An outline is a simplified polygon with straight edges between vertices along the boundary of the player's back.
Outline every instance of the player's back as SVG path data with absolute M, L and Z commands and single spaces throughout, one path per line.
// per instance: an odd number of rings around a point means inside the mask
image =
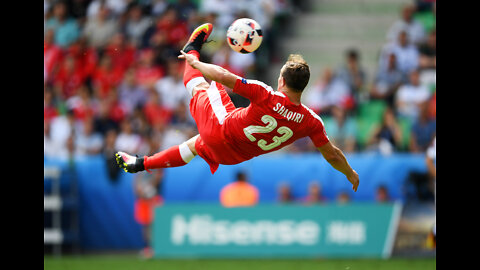
M 249 99 L 252 103 L 246 108 L 239 108 L 234 111 L 225 119 L 224 128 L 225 138 L 232 148 L 234 153 L 226 153 L 234 158 L 242 161 L 250 159 L 256 156 L 278 150 L 286 146 L 303 137 L 309 136 L 317 147 L 318 147 L 328 142 L 328 138 L 325 132 L 323 122 L 319 116 L 303 104 L 294 104 L 286 95 L 281 92 L 275 91 L 269 86 L 259 81 L 251 80 L 239 79 L 234 87 L 233 91 Z

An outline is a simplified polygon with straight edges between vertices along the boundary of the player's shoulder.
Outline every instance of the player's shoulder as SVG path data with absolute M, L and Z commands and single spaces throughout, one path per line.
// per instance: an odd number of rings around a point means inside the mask
M 304 110 L 305 110 L 308 117 L 310 119 L 315 123 L 316 122 L 320 122 L 323 127 L 324 123 L 321 117 L 314 111 L 310 108 L 304 104 L 302 103 L 301 105 L 303 109 Z
M 242 84 L 253 87 L 262 88 L 268 92 L 274 92 L 273 88 L 265 83 L 261 81 L 253 79 L 238 78 L 240 79 Z

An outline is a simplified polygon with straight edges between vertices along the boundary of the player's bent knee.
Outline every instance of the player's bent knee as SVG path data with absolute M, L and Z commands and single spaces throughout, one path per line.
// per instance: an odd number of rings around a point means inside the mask
M 198 154 L 195 147 L 195 143 L 197 139 L 198 139 L 200 135 L 199 134 L 191 138 L 185 142 L 189 149 L 195 156 L 198 155 Z

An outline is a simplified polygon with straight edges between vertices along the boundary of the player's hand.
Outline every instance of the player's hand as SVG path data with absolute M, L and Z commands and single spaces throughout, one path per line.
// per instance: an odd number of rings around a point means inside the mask
M 194 63 L 198 61 L 198 60 L 195 56 L 190 54 L 186 54 L 182 49 L 180 52 L 182 54 L 177 57 L 180 59 L 185 59 L 189 65 L 195 68 L 194 65 Z
M 347 178 L 352 184 L 352 188 L 356 193 L 359 183 L 359 177 L 356 171 L 354 170 L 352 170 L 352 172 Z

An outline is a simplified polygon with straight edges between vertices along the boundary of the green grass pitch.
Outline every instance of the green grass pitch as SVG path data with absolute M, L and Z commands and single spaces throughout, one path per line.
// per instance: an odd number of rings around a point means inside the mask
M 402 270 L 406 269 L 411 270 L 425 270 L 436 269 L 436 262 L 434 258 L 422 259 L 403 258 L 385 259 L 182 259 L 157 259 L 145 260 L 133 255 L 86 255 L 82 256 L 64 256 L 60 258 L 54 258 L 50 256 L 44 256 L 44 270 L 130 270 L 164 269 L 181 270 L 257 270 L 308 270 L 312 269 L 319 270 L 325 269 L 330 270 Z

